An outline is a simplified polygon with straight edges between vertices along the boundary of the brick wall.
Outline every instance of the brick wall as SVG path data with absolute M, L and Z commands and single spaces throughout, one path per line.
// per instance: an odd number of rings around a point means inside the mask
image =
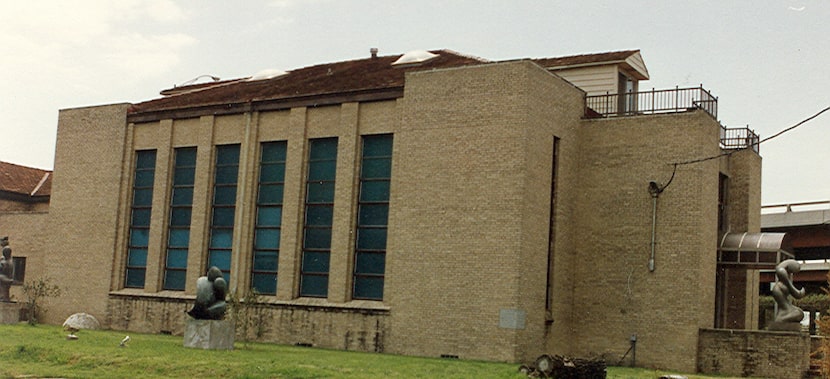
M 637 364 L 649 367 L 667 367 L 687 371 L 694 370 L 697 330 L 701 327 L 711 327 L 713 321 L 715 253 L 717 238 L 717 188 L 719 164 L 716 160 L 679 166 L 672 180 L 673 162 L 680 162 L 718 154 L 718 123 L 703 111 L 687 113 L 583 121 L 580 130 L 580 193 L 576 226 L 579 230 L 573 263 L 566 269 L 573 270 L 574 300 L 572 322 L 568 325 L 578 343 L 560 342 L 572 345 L 574 355 L 604 355 L 612 362 L 621 358 L 628 349 L 630 336 L 637 335 Z M 647 266 L 651 251 L 653 200 L 648 191 L 649 181 L 655 181 L 662 186 L 670 183 L 657 199 L 655 269 L 652 273 Z
M 783 379 L 801 378 L 804 372 L 809 368 L 810 336 L 805 333 L 796 333 L 716 329 L 701 329 L 698 345 L 698 360 L 697 371 L 704 374 L 710 374 L 749 377 L 759 377 Z
M 49 276 L 56 278 L 45 270 L 45 263 L 52 255 L 44 244 L 45 238 L 47 234 L 46 227 L 48 212 L 0 212 L 0 236 L 9 236 L 9 246 L 12 250 L 13 259 L 25 258 L 26 264 L 24 283 L 30 283 L 35 280 Z M 21 302 L 25 300 L 21 285 L 12 285 L 10 292 L 12 300 Z M 50 300 L 46 300 L 47 307 Z
M 45 263 L 46 270 L 63 290 L 63 295 L 51 301 L 45 321 L 60 324 L 70 315 L 77 312 L 86 312 L 102 320 L 105 314 L 106 300 L 113 272 L 113 250 L 117 230 L 125 211 L 120 200 L 122 193 L 122 174 L 126 169 L 123 164 L 125 149 L 126 111 L 130 104 L 113 105 L 62 110 L 59 115 L 53 183 L 45 246 L 50 255 Z

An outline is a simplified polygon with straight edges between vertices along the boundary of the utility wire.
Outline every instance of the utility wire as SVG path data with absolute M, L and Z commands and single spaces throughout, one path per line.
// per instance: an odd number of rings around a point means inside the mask
M 730 155 L 738 151 L 745 150 L 755 145 L 759 145 L 794 129 L 816 118 L 830 109 L 830 105 L 815 114 L 779 132 L 756 143 L 746 147 L 733 150 L 716 155 L 708 157 L 686 161 L 670 163 L 676 169 L 678 165 L 685 165 L 702 162 Z

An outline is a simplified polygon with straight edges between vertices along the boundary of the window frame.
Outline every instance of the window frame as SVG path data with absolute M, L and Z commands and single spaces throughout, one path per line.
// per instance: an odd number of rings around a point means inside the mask
M 351 294 L 353 299 L 382 301 L 384 289 L 386 272 L 386 259 L 388 236 L 389 205 L 390 201 L 394 142 L 393 134 L 362 135 L 360 169 L 355 226 L 355 236 L 352 278 L 352 289 Z M 364 233 L 373 233 L 374 237 L 383 239 L 381 244 L 374 240 L 367 246 L 368 240 L 363 239 Z M 367 188 L 381 183 L 386 184 L 376 187 L 369 196 Z M 381 149 L 382 155 L 373 149 Z M 367 145 L 378 144 L 370 149 Z M 379 283 L 379 288 L 371 288 Z
M 236 203 L 238 198 L 239 165 L 241 153 L 241 144 L 216 145 L 216 151 L 214 163 L 213 188 L 213 194 L 211 204 L 210 230 L 208 242 L 208 251 L 206 272 L 209 267 L 215 266 L 220 269 L 226 282 L 230 283 L 230 276 L 233 264 L 233 235 L 235 224 Z M 217 260 L 227 255 L 227 268 L 219 266 Z M 227 243 L 219 244 L 221 236 L 229 236 Z M 218 199 L 219 195 L 232 197 L 229 199 Z
M 330 268 L 331 240 L 333 225 L 333 214 L 335 199 L 336 171 L 339 141 L 337 137 L 309 139 L 303 227 L 302 252 L 299 263 L 300 269 L 299 296 L 308 297 L 327 298 Z M 317 215 L 328 219 L 309 218 L 310 210 L 320 211 Z M 332 215 L 329 219 L 328 214 Z
M 154 148 L 146 150 L 136 150 L 134 154 L 134 166 L 132 182 L 132 190 L 130 203 L 129 224 L 127 236 L 123 278 L 123 288 L 144 288 L 146 284 L 146 274 L 152 212 L 152 204 L 155 181 L 155 168 L 157 161 L 157 152 Z M 137 223 L 137 216 L 139 212 L 147 215 L 142 217 L 142 223 Z M 143 258 L 135 255 L 143 252 Z
M 283 209 L 285 177 L 285 164 L 287 156 L 287 141 L 270 141 L 260 143 L 260 165 L 256 197 L 253 241 L 251 259 L 250 282 L 251 288 L 264 295 L 275 295 L 278 287 L 280 247 Z M 273 268 L 265 268 L 257 265 L 259 256 L 272 255 L 276 261 Z M 260 223 L 264 220 L 259 216 L 266 210 L 272 211 L 279 209 L 279 220 L 269 220 L 271 224 Z M 281 194 L 272 198 L 264 195 L 269 189 Z M 259 286 L 258 284 L 268 282 L 268 287 Z M 270 247 L 265 247 L 267 243 L 271 243 Z M 266 237 L 265 232 L 271 235 Z M 273 289 L 270 287 L 273 280 Z M 269 241 L 264 240 L 269 237 Z
M 192 220 L 193 196 L 195 185 L 195 179 L 198 156 L 198 148 L 193 146 L 174 148 L 173 175 L 171 179 L 169 207 L 169 216 L 167 228 L 167 236 L 163 270 L 162 285 L 162 290 L 184 291 L 186 286 L 187 261 L 189 256 L 189 248 Z M 171 251 L 182 255 L 185 262 L 184 266 L 176 265 L 171 265 Z M 178 243 L 180 238 L 185 243 Z M 189 196 L 189 201 L 181 201 L 187 199 Z

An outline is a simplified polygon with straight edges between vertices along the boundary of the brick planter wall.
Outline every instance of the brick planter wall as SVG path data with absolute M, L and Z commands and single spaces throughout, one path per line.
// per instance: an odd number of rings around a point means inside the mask
M 809 369 L 810 337 L 807 333 L 755 331 L 723 329 L 701 329 L 699 335 L 697 371 L 704 374 L 713 374 L 748 377 L 746 376 L 788 379 L 799 378 Z

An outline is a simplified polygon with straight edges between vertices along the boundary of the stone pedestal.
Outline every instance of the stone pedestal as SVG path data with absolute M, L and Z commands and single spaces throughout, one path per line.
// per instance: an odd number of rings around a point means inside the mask
M 0 324 L 14 324 L 20 322 L 20 315 L 23 308 L 23 304 L 15 302 L 0 302 Z
M 184 335 L 184 347 L 219 350 L 233 350 L 235 331 L 234 323 L 227 320 L 201 320 L 188 318 L 185 328 Z

